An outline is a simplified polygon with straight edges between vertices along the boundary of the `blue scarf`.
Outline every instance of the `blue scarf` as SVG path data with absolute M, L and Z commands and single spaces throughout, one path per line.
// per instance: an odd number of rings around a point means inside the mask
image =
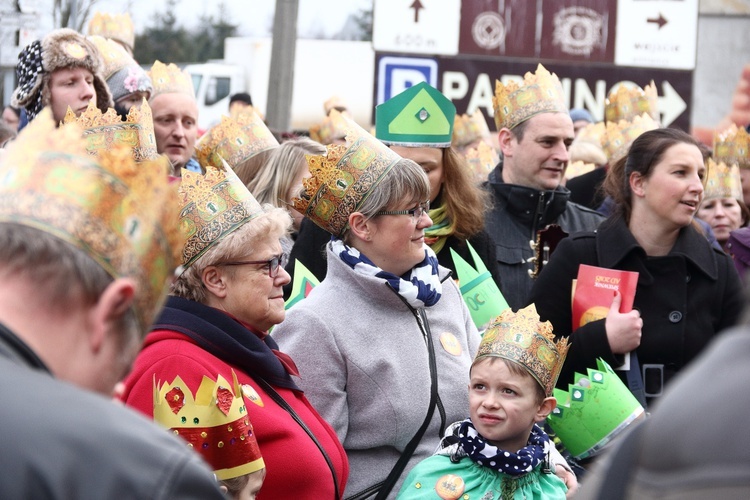
M 412 269 L 400 277 L 377 267 L 373 262 L 355 248 L 349 246 L 339 239 L 332 239 L 331 244 L 332 250 L 350 267 L 357 273 L 382 279 L 386 282 L 414 308 L 430 307 L 437 303 L 441 297 L 442 287 L 438 271 L 438 261 L 436 255 L 428 246 L 424 245 L 425 258 Z

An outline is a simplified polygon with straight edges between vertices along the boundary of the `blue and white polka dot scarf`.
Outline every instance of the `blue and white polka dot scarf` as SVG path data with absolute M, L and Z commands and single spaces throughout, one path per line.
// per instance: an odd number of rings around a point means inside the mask
M 550 450 L 550 444 L 549 437 L 534 423 L 527 446 L 515 453 L 500 449 L 486 441 L 484 437 L 480 436 L 469 418 L 460 423 L 458 432 L 459 442 L 462 449 L 475 463 L 512 476 L 519 476 L 532 471 L 545 460 Z
M 331 243 L 333 252 L 337 254 L 341 259 L 345 263 L 356 272 L 365 275 L 380 278 L 389 283 L 397 293 L 403 297 L 413 308 L 429 307 L 437 303 L 441 297 L 442 287 L 438 271 L 438 262 L 436 254 L 425 244 L 425 259 L 404 275 L 400 277 L 379 268 L 369 259 L 355 248 L 349 246 L 339 239 L 332 239 Z

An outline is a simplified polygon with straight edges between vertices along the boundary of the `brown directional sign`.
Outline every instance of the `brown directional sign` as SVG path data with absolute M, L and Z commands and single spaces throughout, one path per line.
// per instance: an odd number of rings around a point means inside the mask
M 612 63 L 614 59 L 616 19 L 616 1 L 600 0 L 543 0 L 543 15 L 541 21 L 541 33 L 538 57 L 546 59 Z
M 459 41 L 459 53 L 493 56 L 520 57 L 535 57 L 536 47 L 536 32 L 537 2 L 528 0 L 463 0 L 461 6 L 461 17 Z

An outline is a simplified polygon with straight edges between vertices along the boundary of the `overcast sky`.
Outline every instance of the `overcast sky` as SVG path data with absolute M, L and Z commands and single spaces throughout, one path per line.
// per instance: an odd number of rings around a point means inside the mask
M 329 36 L 335 34 L 341 29 L 349 15 L 363 8 L 370 8 L 373 0 L 299 0 L 298 29 L 298 36 L 322 32 Z M 239 25 L 238 34 L 248 36 L 268 36 L 271 31 L 276 0 L 223 0 L 230 21 Z M 167 2 L 164 0 L 99 0 L 95 6 L 95 10 L 113 13 L 131 12 L 136 28 L 136 32 L 140 33 L 146 26 L 153 25 L 153 17 L 156 12 L 165 12 Z M 175 12 L 179 21 L 184 27 L 193 28 L 202 14 L 217 15 L 220 1 L 212 0 L 178 0 L 178 7 Z

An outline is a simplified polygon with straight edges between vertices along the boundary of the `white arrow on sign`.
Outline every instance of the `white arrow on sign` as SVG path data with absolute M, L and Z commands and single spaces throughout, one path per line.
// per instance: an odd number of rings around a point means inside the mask
M 659 109 L 662 116 L 661 120 L 664 127 L 667 127 L 679 117 L 679 116 L 687 107 L 686 103 L 668 81 L 664 81 L 662 84 L 663 95 L 658 98 Z

